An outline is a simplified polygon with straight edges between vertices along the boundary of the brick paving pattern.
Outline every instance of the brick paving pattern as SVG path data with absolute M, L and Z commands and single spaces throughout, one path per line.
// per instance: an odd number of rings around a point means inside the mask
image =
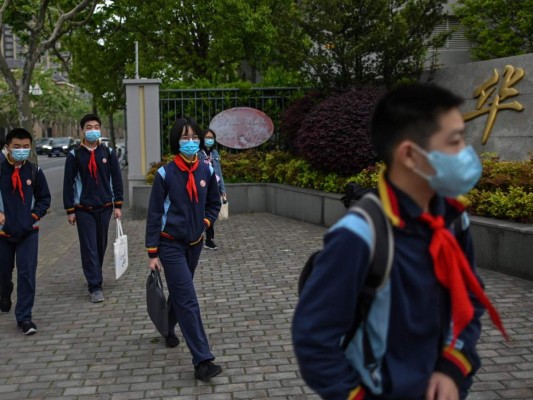
M 76 230 L 68 225 L 64 215 L 52 215 L 43 220 L 40 242 L 40 260 L 34 318 L 39 330 L 36 335 L 25 337 L 16 327 L 13 312 L 0 315 L 0 399 L 182 399 L 201 400 L 272 399 L 313 400 L 318 399 L 300 378 L 291 343 L 290 328 L 295 303 L 297 278 L 307 256 L 321 245 L 324 228 L 267 214 L 232 215 L 229 220 L 216 225 L 217 251 L 203 250 L 195 281 L 204 321 L 213 351 L 225 371 L 207 384 L 194 380 L 190 353 L 182 342 L 176 349 L 167 349 L 147 316 L 144 285 L 148 274 L 146 254 L 144 250 L 144 221 L 132 220 L 125 215 L 123 226 L 129 241 L 130 266 L 124 276 L 115 282 L 112 257 L 114 227 L 112 223 L 104 275 L 104 304 L 90 304 L 81 267 Z M 469 400 L 514 399 L 533 399 L 533 283 L 493 272 L 481 270 L 488 292 L 503 316 L 504 322 L 513 340 L 507 344 L 486 319 L 479 348 L 483 359 L 483 367 L 478 374 Z

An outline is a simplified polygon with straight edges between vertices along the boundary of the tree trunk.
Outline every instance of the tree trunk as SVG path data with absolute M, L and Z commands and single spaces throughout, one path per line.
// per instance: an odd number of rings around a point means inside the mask
M 108 116 L 108 121 L 110 136 L 111 141 L 111 145 L 113 149 L 117 149 L 116 148 L 115 131 L 114 126 L 113 114 L 111 112 Z
M 28 91 L 24 91 L 23 88 L 24 85 L 20 85 L 18 94 L 17 99 L 17 108 L 18 114 L 19 126 L 27 130 L 31 134 L 33 138 L 32 143 L 32 150 L 30 154 L 29 161 L 38 166 L 38 162 L 35 149 L 35 139 L 33 129 L 32 109 L 30 96 Z

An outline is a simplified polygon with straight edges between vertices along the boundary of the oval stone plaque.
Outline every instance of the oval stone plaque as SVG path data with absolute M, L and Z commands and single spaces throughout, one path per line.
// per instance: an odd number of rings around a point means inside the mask
M 272 136 L 274 128 L 273 122 L 266 114 L 259 110 L 247 107 L 237 107 L 222 111 L 213 118 L 209 126 L 217 134 L 217 142 L 227 147 L 235 149 L 246 149 L 256 147 L 267 141 Z

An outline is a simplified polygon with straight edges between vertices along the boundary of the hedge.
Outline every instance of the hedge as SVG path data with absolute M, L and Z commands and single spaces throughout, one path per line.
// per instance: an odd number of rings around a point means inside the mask
M 366 168 L 356 175 L 346 177 L 333 173 L 324 173 L 313 168 L 305 160 L 293 156 L 289 153 L 281 151 L 263 152 L 250 150 L 232 154 L 221 151 L 221 160 L 225 183 L 261 182 L 286 184 L 297 187 L 307 188 L 332 193 L 343 193 L 345 185 L 349 182 L 355 182 L 364 187 L 375 187 L 377 183 L 377 174 L 380 167 L 379 163 Z M 500 161 L 494 154 L 482 155 L 483 175 L 475 188 L 466 195 L 469 201 L 468 211 L 474 215 L 515 221 L 525 223 L 533 223 L 533 157 L 525 161 Z M 147 182 L 151 183 L 155 172 L 160 166 L 171 160 L 170 156 L 165 158 L 163 162 L 153 164 L 147 175 Z

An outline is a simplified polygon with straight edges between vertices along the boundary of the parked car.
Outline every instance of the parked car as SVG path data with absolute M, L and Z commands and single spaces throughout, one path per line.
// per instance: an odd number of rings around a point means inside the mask
M 38 138 L 40 139 L 36 139 L 35 144 L 36 153 L 39 155 L 47 154 L 47 150 L 46 150 L 45 146 L 50 145 L 50 144 L 52 140 L 51 138 Z
M 62 155 L 66 156 L 71 149 L 75 147 L 75 140 L 71 137 L 58 137 L 56 138 L 52 138 L 52 143 L 46 147 L 50 147 L 47 150 L 48 157 L 57 156 L 62 156 Z

